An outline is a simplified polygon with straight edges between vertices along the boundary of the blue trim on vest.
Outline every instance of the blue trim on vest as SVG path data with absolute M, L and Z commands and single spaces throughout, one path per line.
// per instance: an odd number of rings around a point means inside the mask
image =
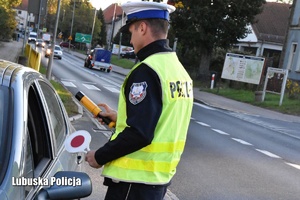
M 159 19 L 164 19 L 169 20 L 169 12 L 166 10 L 143 10 L 145 11 L 140 11 L 135 13 L 129 14 L 127 16 L 128 21 L 142 19 L 152 18 Z

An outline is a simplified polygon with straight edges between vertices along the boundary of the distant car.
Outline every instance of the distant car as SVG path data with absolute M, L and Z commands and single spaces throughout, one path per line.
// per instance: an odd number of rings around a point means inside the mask
M 28 43 L 34 42 L 35 44 L 37 37 L 37 33 L 35 32 L 30 32 L 28 38 Z
M 83 153 L 70 153 L 66 151 L 64 143 L 68 136 L 76 133 L 69 119 L 63 103 L 50 82 L 36 70 L 15 63 L 0 59 L 0 164 L 0 200 L 25 199 L 77 199 L 89 196 L 92 190 L 91 180 L 87 174 L 81 172 L 81 166 L 84 161 L 84 157 Z M 51 184 L 49 179 L 60 181 L 69 180 L 69 182 Z M 77 183 L 71 180 L 82 180 Z M 74 188 L 72 183 L 76 185 Z
M 58 59 L 62 59 L 63 53 L 61 47 L 59 45 L 55 45 L 54 48 L 54 57 L 57 57 Z M 48 46 L 48 47 L 45 53 L 45 57 L 49 57 L 51 55 L 52 47 L 53 46 Z
M 105 71 L 109 73 L 112 69 L 112 66 L 110 62 L 112 53 L 109 51 L 102 48 L 94 48 L 96 49 L 92 49 L 85 59 L 84 66 L 85 67 L 92 69 L 92 68 L 97 69 L 98 69 L 101 71 Z
M 135 59 L 136 57 L 135 52 L 134 54 L 134 50 L 130 51 L 128 51 L 126 52 L 120 53 L 120 55 L 122 58 Z
M 69 48 L 69 42 L 62 42 L 58 45 L 61 47 Z M 70 44 L 70 48 L 74 49 L 76 47 L 72 44 Z
M 36 41 L 36 45 L 37 47 L 40 46 L 44 48 L 45 47 L 45 43 L 43 39 L 37 39 Z

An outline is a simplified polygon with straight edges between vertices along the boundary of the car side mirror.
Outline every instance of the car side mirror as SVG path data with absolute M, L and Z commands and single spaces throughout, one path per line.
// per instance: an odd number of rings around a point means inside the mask
M 55 176 L 50 178 L 49 183 L 52 185 L 48 188 L 45 188 L 41 189 L 35 199 L 37 200 L 52 199 L 77 199 L 89 196 L 92 192 L 92 183 L 90 178 L 87 174 L 83 172 L 67 171 L 60 171 L 53 175 Z

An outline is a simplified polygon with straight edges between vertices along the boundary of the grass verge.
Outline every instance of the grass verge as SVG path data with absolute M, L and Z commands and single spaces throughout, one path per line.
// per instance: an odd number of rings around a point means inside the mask
M 264 108 L 276 111 L 287 114 L 293 115 L 300 116 L 300 100 L 298 99 L 291 99 L 286 96 L 285 94 L 281 106 L 279 106 L 280 99 L 280 95 L 278 94 L 266 93 L 265 98 L 263 102 L 256 101 L 255 98 L 255 93 L 254 91 L 239 89 L 225 88 L 223 87 L 219 89 L 217 88 L 213 89 L 205 88 L 201 88 L 202 91 L 213 93 L 224 97 L 253 105 Z
M 128 69 L 130 69 L 134 66 L 134 62 L 132 60 L 120 58 L 119 60 L 117 55 L 112 55 L 111 59 L 111 63 L 118 66 Z

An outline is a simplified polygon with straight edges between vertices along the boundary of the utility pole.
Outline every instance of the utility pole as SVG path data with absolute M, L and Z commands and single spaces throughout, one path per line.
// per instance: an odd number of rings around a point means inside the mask
M 114 11 L 112 21 L 112 29 L 110 41 L 109 45 L 109 49 L 107 50 L 111 50 L 112 48 L 112 43 L 114 31 L 115 25 L 115 21 L 116 9 L 117 3 L 115 3 L 114 6 Z
M 118 59 L 120 59 L 121 48 L 122 44 L 122 32 L 120 32 L 119 45 Z M 122 13 L 121 26 L 122 27 L 123 26 L 123 22 L 124 10 Z
M 91 39 L 90 43 L 91 41 L 90 45 L 91 43 L 91 49 L 92 47 L 93 33 L 94 31 L 95 23 L 97 11 L 97 8 L 95 8 L 94 18 L 93 23 L 91 35 Z
M 74 0 L 73 7 L 72 20 L 71 25 L 70 36 L 72 39 L 72 32 L 74 20 L 75 8 L 75 1 L 77 0 Z M 70 50 L 71 39 L 70 41 L 69 39 L 69 45 L 68 50 Z
M 60 6 L 61 0 L 58 0 L 57 5 L 56 19 L 54 31 L 53 35 L 53 39 L 51 43 L 51 54 L 48 61 L 48 65 L 46 73 L 46 77 L 49 81 L 51 79 L 52 65 L 54 53 L 54 47 L 56 43 L 56 39 L 58 23 L 60 11 Z
M 37 37 L 41 36 L 40 35 L 40 23 L 41 19 L 42 5 L 42 0 L 40 0 L 39 3 L 39 12 L 38 17 L 37 32 Z

